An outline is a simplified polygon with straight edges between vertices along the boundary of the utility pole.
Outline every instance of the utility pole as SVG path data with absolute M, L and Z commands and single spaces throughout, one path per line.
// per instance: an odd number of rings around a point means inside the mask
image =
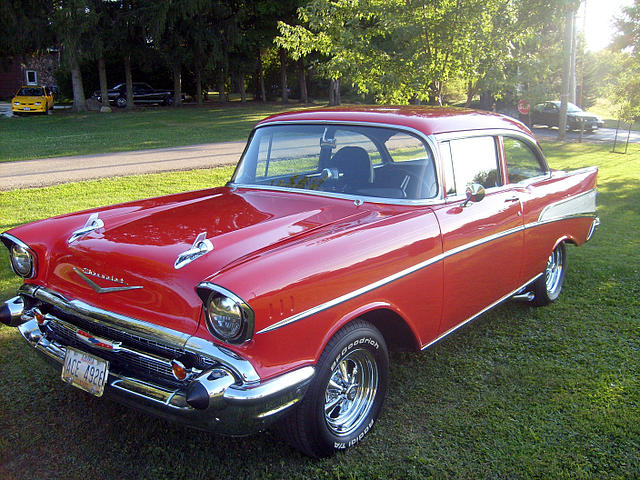
M 561 105 L 559 123 L 559 132 L 558 136 L 559 140 L 564 140 L 566 135 L 567 108 L 569 99 L 570 80 L 571 72 L 572 44 L 574 17 L 574 11 L 568 10 L 565 15 L 565 28 L 563 72 L 562 82 Z

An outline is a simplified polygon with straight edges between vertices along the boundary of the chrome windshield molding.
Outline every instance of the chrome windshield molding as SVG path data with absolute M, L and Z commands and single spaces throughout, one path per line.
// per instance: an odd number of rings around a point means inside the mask
M 249 383 L 259 382 L 260 378 L 249 361 L 236 354 L 230 350 L 216 345 L 204 339 L 181 332 L 156 325 L 94 307 L 78 300 L 69 301 L 63 296 L 46 288 L 31 284 L 23 284 L 18 291 L 19 294 L 28 296 L 52 305 L 69 314 L 79 316 L 90 322 L 101 323 L 120 328 L 124 331 L 167 346 L 180 349 L 217 361 L 226 365 L 236 373 L 241 381 Z
M 588 191 L 553 203 L 545 207 L 541 212 L 538 218 L 538 222 L 541 223 L 574 216 L 584 216 L 588 215 L 595 216 L 596 210 L 596 203 L 597 189 L 592 189 Z
M 311 308 L 266 327 L 257 332 L 256 335 L 266 333 L 283 327 L 289 324 L 296 322 L 345 302 L 383 286 L 420 270 L 451 256 L 475 247 L 524 230 L 524 226 L 519 226 L 460 246 L 426 260 L 387 277 L 319 305 Z
M 316 190 L 298 189 L 293 188 L 251 184 L 242 184 L 231 181 L 226 185 L 232 188 L 241 188 L 309 194 L 319 196 L 355 200 L 360 200 L 364 202 L 394 205 L 408 205 L 423 206 L 442 204 L 444 199 L 440 180 L 441 176 L 439 150 L 436 146 L 436 141 L 432 135 L 426 135 L 422 132 L 411 127 L 401 125 L 372 122 L 315 120 L 296 120 L 294 121 L 277 121 L 258 124 L 251 133 L 250 141 L 256 129 L 280 125 L 334 125 L 355 126 L 383 128 L 397 130 L 411 133 L 416 136 L 428 146 L 433 159 L 438 189 L 438 195 L 433 198 L 425 199 L 409 200 L 380 197 L 373 197 L 335 192 L 325 192 Z M 249 142 L 244 150 L 241 161 L 248 150 Z
M 111 287 L 101 287 L 82 272 L 80 269 L 73 267 L 73 271 L 77 273 L 92 289 L 98 293 L 108 293 L 124 291 L 131 290 L 142 289 L 144 286 L 133 286 Z
M 398 199 L 378 197 L 374 197 L 336 192 L 328 192 L 317 190 L 297 189 L 289 187 L 284 187 L 265 185 L 228 183 L 228 186 L 234 188 L 241 188 L 255 190 L 276 191 L 312 195 L 346 200 L 389 205 L 429 206 L 442 204 L 443 200 L 439 198 L 414 200 Z
M 174 269 L 179 269 L 187 265 L 198 258 L 212 251 L 214 247 L 211 241 L 206 238 L 208 232 L 201 232 L 196 238 L 191 248 L 180 254 L 178 256 L 174 264 Z
M 89 217 L 83 227 L 73 232 L 67 241 L 68 245 L 75 241 L 91 232 L 104 227 L 104 222 L 98 217 L 98 213 L 92 213 Z
M 421 350 L 424 350 L 465 325 L 484 313 L 516 294 L 520 291 L 525 287 L 534 281 L 542 275 L 542 272 L 526 282 L 521 286 L 502 297 L 490 305 L 461 323 L 448 330 L 421 348 Z

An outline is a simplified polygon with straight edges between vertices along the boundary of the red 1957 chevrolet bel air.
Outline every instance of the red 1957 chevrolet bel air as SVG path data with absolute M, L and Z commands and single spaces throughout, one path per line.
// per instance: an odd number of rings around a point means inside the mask
M 569 172 L 550 170 L 536 140 L 527 128 L 509 117 L 471 110 L 415 107 L 361 107 L 299 111 L 273 116 L 257 124 L 231 181 L 223 187 L 132 202 L 57 217 L 14 228 L 0 237 L 11 253 L 12 270 L 25 280 L 16 297 L 2 305 L 0 321 L 17 327 L 26 341 L 56 366 L 63 380 L 98 397 L 104 393 L 128 405 L 198 428 L 239 436 L 263 429 L 277 421 L 288 440 L 307 455 L 323 456 L 355 445 L 370 431 L 381 411 L 389 376 L 388 348 L 424 349 L 505 299 L 516 296 L 540 306 L 550 303 L 560 295 L 566 269 L 566 244 L 584 244 L 596 230 L 596 167 Z

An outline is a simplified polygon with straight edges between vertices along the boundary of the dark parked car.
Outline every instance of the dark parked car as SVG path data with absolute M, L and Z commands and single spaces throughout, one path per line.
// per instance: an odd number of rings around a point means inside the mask
M 569 101 L 567 111 L 567 128 L 571 130 L 581 130 L 580 122 L 583 121 L 583 130 L 591 132 L 604 125 L 604 122 L 596 115 L 585 111 Z M 532 118 L 533 124 L 541 125 L 545 125 L 549 127 L 559 126 L 561 101 L 547 101 L 534 107 L 532 113 Z
M 133 98 L 135 104 L 155 104 L 172 105 L 174 98 L 173 91 L 165 89 L 154 89 L 149 84 L 141 82 L 133 82 Z M 127 98 L 126 83 L 116 85 L 114 88 L 108 90 L 109 102 L 120 108 L 126 107 L 127 103 Z M 98 101 L 102 102 L 101 92 L 97 90 L 94 94 Z

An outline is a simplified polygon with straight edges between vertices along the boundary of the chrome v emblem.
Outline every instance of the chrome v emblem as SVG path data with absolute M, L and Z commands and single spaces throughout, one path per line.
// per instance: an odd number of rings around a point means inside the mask
M 141 289 L 144 287 L 142 286 L 131 286 L 113 287 L 109 287 L 105 288 L 100 286 L 92 280 L 80 270 L 77 268 L 73 267 L 73 270 L 90 286 L 98 293 L 108 293 L 121 291 Z

